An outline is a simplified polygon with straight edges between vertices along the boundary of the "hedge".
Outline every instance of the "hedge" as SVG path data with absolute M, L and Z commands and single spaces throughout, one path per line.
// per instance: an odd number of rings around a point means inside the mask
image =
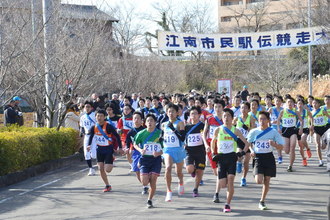
M 0 176 L 6 175 L 6 174 L 23 170 L 29 167 L 48 161 L 71 155 L 75 152 L 77 144 L 77 131 L 70 128 L 62 128 L 58 131 L 54 128 L 34 128 L 13 126 L 11 127 L 6 127 L 0 128 Z

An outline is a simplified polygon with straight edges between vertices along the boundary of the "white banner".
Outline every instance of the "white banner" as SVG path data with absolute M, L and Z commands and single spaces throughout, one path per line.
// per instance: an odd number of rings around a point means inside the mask
M 161 31 L 158 31 L 158 44 L 159 50 L 186 51 L 220 52 L 239 51 L 274 49 L 296 47 L 311 45 L 326 44 L 330 43 L 330 33 L 320 27 L 313 27 L 311 28 L 307 28 L 286 30 L 282 30 L 266 32 L 242 33 L 226 34 L 201 34 L 181 33 Z

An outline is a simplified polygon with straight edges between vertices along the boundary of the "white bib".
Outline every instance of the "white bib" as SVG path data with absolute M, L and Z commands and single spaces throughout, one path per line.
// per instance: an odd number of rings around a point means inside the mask
M 154 152 L 160 152 L 161 150 L 161 145 L 158 143 L 146 143 L 148 144 L 144 144 L 143 149 L 145 149 L 145 154 L 143 155 L 147 155 L 152 156 Z
M 187 138 L 187 143 L 189 147 L 199 146 L 203 145 L 203 142 L 202 137 L 200 133 L 197 133 L 193 134 L 189 134 Z
M 220 141 L 218 147 L 219 145 L 219 149 L 218 152 L 221 153 L 225 154 L 234 152 L 234 141 Z
M 209 138 L 212 139 L 214 138 L 215 129 L 219 126 L 211 125 L 210 124 L 209 131 Z
M 254 149 L 255 153 L 269 153 L 273 151 L 273 149 L 269 143 L 269 140 L 257 140 L 256 142 L 255 140 Z
M 112 138 L 107 139 L 103 136 L 95 135 L 96 144 L 100 146 L 108 146 L 109 144 L 109 139 L 112 140 L 110 139 Z
M 320 115 L 322 116 L 318 116 L 314 118 L 314 126 L 324 126 L 326 124 L 324 118 L 324 116 Z
M 133 121 L 131 120 L 123 120 L 123 129 L 128 130 L 129 130 L 133 128 Z
M 166 131 L 165 129 L 164 138 L 164 147 L 180 147 L 180 143 L 178 138 L 176 134 L 172 131 L 170 131 L 167 129 Z
M 243 128 L 238 128 L 238 130 L 240 130 L 244 137 L 247 137 L 248 133 L 248 130 L 246 130 Z
M 295 127 L 296 125 L 296 119 L 295 117 L 293 118 L 283 118 L 282 121 L 282 126 L 285 127 Z

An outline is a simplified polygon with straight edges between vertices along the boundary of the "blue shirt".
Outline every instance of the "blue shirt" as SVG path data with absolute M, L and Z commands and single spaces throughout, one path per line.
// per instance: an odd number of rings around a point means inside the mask
M 283 138 L 279 133 L 279 132 L 274 129 L 272 129 L 257 140 L 255 141 L 267 141 L 272 140 L 276 142 L 277 144 L 284 145 L 285 143 L 284 139 Z M 254 142 L 256 137 L 264 131 L 259 127 L 257 128 L 255 128 L 250 131 L 247 136 L 247 141 L 250 143 Z M 259 147 L 257 144 L 254 144 L 253 148 L 256 153 L 258 153 L 258 149 L 255 148 Z M 271 146 L 263 146 L 263 145 L 260 147 L 265 148 L 269 147 Z M 272 148 L 271 148 L 267 151 L 269 152 L 272 152 Z M 265 153 L 266 153 L 266 151 L 262 151 Z

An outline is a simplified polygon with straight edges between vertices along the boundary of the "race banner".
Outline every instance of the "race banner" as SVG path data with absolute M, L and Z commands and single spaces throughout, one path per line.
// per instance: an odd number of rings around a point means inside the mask
M 330 35 L 329 30 L 322 29 L 321 27 L 314 27 L 308 28 L 286 30 L 282 30 L 266 32 L 241 33 L 223 34 L 202 34 L 182 33 L 163 31 L 158 31 L 158 46 L 159 50 L 184 51 L 216 52 L 244 51 L 257 50 L 274 49 L 305 46 L 309 45 L 330 44 Z

